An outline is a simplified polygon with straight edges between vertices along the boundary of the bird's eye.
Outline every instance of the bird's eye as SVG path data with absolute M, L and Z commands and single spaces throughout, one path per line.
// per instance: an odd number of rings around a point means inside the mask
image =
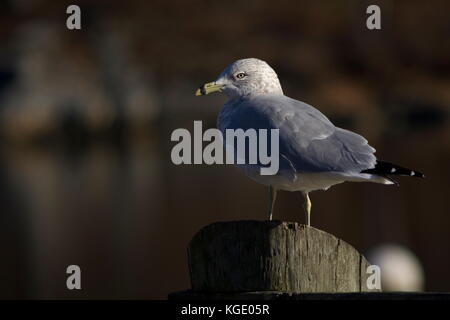
M 243 72 L 241 72 L 235 75 L 236 79 L 242 79 L 246 77 L 246 74 Z

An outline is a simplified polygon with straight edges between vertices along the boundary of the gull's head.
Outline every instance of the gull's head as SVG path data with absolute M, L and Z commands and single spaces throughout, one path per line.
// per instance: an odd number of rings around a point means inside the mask
M 266 62 L 255 58 L 248 58 L 239 60 L 238 60 L 227 66 L 223 72 L 219 76 L 216 81 L 208 83 L 202 86 L 196 91 L 196 96 L 205 95 L 217 91 L 225 93 L 230 98 L 249 96 L 264 94 L 283 94 L 281 86 L 276 73 Z

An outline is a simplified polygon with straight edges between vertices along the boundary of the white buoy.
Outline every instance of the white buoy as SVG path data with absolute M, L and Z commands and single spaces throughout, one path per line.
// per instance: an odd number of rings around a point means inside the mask
M 368 259 L 371 264 L 380 266 L 381 272 L 381 285 L 383 291 L 424 291 L 425 278 L 421 263 L 412 251 L 402 246 L 395 244 L 384 244 L 376 247 L 369 252 L 367 256 Z

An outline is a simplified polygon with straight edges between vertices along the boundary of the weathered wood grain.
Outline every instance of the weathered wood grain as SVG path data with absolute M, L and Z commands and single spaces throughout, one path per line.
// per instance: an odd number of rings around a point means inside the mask
M 269 221 L 234 221 L 213 223 L 200 230 L 193 238 L 188 246 L 188 260 L 193 292 L 202 292 L 219 293 L 264 291 L 303 292 L 352 292 L 369 291 L 366 286 L 366 268 L 369 264 L 365 258 L 349 244 L 323 231 L 293 222 Z

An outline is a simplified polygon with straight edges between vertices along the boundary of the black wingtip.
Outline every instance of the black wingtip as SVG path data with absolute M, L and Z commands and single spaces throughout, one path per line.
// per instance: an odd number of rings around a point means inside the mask
M 383 161 L 377 161 L 376 165 L 374 168 L 361 171 L 364 173 L 368 173 L 382 175 L 394 175 L 407 176 L 423 178 L 426 176 L 423 173 L 396 165 L 389 162 Z
M 383 177 L 391 182 L 392 182 L 393 185 L 397 187 L 401 186 L 400 185 L 399 182 L 394 179 L 393 178 L 386 175 L 383 176 Z
M 425 178 L 425 175 L 423 173 L 411 170 L 411 171 L 410 175 L 414 177 Z

